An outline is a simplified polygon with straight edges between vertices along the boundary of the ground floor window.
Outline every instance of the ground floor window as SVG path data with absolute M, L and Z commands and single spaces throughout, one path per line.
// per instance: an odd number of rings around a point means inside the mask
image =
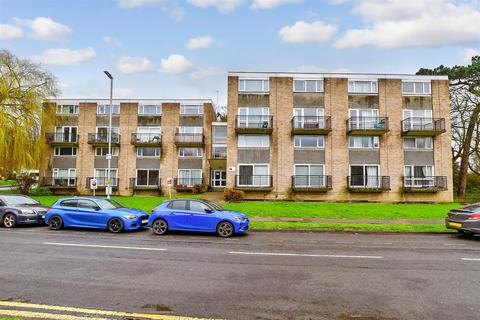
M 237 185 L 246 187 L 250 186 L 255 187 L 270 186 L 269 165 L 267 164 L 240 164 L 238 169 L 239 174 L 237 177 Z
M 226 185 L 226 171 L 224 170 L 212 170 L 211 175 L 211 186 L 214 187 L 225 187 Z
M 138 186 L 158 186 L 159 184 L 159 170 L 153 169 L 137 169 L 136 184 Z
M 380 169 L 379 165 L 350 165 L 350 174 L 349 185 L 350 187 L 369 188 L 376 188 L 380 187 Z
M 76 184 L 76 169 L 74 168 L 53 168 L 53 184 L 56 186 L 75 186 Z
M 406 187 L 430 187 L 434 186 L 434 167 L 431 165 L 406 165 L 404 168 L 404 183 Z
M 201 184 L 202 182 L 202 170 L 200 169 L 180 169 L 179 171 L 178 169 L 178 174 L 177 185 L 191 187 L 196 184 Z
M 97 185 L 100 186 L 106 186 L 107 182 L 107 175 L 108 169 L 95 169 L 94 172 L 94 177 L 97 181 Z M 118 170 L 116 169 L 110 169 L 110 175 L 111 183 L 109 183 L 113 186 L 117 186 L 118 184 L 118 177 L 117 179 L 118 174 Z
M 294 167 L 294 186 L 299 187 L 324 187 L 326 184 L 324 173 L 324 165 L 302 164 L 296 164 Z

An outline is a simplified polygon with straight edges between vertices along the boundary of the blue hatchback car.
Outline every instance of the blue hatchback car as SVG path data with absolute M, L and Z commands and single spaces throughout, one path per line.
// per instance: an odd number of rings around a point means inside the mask
M 215 232 L 220 236 L 225 238 L 237 234 L 241 234 L 247 232 L 249 228 L 249 219 L 245 214 L 233 211 L 225 210 L 216 204 L 210 201 L 194 199 L 178 199 L 166 201 L 152 210 L 149 220 L 149 225 L 155 234 L 159 235 L 163 235 L 169 230 L 193 231 L 206 232 Z
M 107 229 L 114 234 L 125 230 L 136 230 L 148 225 L 148 214 L 142 210 L 131 208 L 127 208 L 114 200 L 95 197 L 73 197 L 61 199 L 53 204 L 45 216 L 45 222 L 49 225 L 51 230 L 58 230 L 64 227 L 75 227 L 88 228 Z

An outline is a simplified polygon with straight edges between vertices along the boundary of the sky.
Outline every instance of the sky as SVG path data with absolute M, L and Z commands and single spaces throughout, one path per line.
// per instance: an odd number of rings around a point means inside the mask
M 448 65 L 467 64 L 472 56 L 480 53 L 480 0 L 0 0 L 0 47 L 22 58 L 27 58 L 39 63 L 58 78 L 62 98 L 109 98 L 109 82 L 102 70 L 109 70 L 114 76 L 114 98 L 157 98 L 161 99 L 198 98 L 217 100 L 217 91 L 220 105 L 226 104 L 227 71 L 414 73 L 421 67 L 435 67 L 441 64 Z

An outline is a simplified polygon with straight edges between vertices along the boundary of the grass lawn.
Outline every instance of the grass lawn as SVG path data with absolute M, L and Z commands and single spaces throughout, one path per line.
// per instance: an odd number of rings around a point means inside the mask
M 0 186 L 10 186 L 14 184 L 15 184 L 16 181 L 14 180 L 0 180 Z

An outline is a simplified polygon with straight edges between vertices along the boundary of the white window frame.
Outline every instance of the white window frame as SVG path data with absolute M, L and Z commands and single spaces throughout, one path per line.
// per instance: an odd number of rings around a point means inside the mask
M 381 177 L 382 177 L 381 172 L 381 168 L 379 164 L 349 164 L 349 174 L 350 178 L 349 185 L 350 188 L 368 188 L 372 187 L 376 188 L 380 188 L 382 184 Z M 364 177 L 368 176 L 365 171 L 366 167 L 377 167 L 377 173 L 378 181 L 377 186 L 369 186 L 367 181 L 364 178 L 364 182 L 362 186 L 352 185 L 351 181 L 352 177 L 352 173 L 351 172 L 352 166 L 359 166 L 363 167 L 363 177 Z
M 379 149 L 380 147 L 380 137 L 378 136 L 349 136 L 348 141 L 348 148 L 351 149 Z M 351 145 L 350 141 L 353 140 L 365 138 L 367 138 L 367 137 L 372 139 L 372 147 L 368 147 L 358 146 L 360 147 L 355 146 L 351 146 Z
M 78 148 L 76 147 L 54 147 L 54 156 L 57 157 L 76 157 L 78 153 Z M 60 153 L 60 149 L 70 149 L 72 150 L 72 155 L 61 155 Z M 74 149 L 75 151 L 74 153 L 73 151 Z M 57 151 L 58 149 L 58 153 Z
M 199 147 L 180 147 L 178 151 L 178 156 L 181 158 L 202 158 L 204 153 L 203 148 Z M 197 155 L 191 155 L 193 156 L 187 155 L 186 156 L 184 152 L 185 150 L 186 149 L 193 149 L 200 150 L 200 152 L 197 152 Z
M 211 174 L 211 186 L 215 188 L 221 188 L 226 187 L 226 174 L 227 174 L 226 170 L 224 170 L 212 169 Z M 219 173 L 220 174 L 220 178 L 218 179 L 215 178 L 215 173 Z M 222 178 L 222 174 L 224 173 L 225 174 L 225 178 Z
M 77 177 L 76 172 L 76 168 L 53 168 L 52 171 L 53 179 L 56 186 L 56 182 L 55 179 L 65 179 L 67 182 L 67 186 L 74 186 L 75 184 L 75 180 L 72 181 L 72 179 L 76 179 Z M 62 177 L 58 176 L 58 174 L 60 170 L 67 170 L 67 177 Z
M 402 81 L 402 94 L 405 95 L 418 95 L 427 96 L 432 94 L 431 91 L 431 81 Z M 413 91 L 411 92 L 405 91 L 404 84 L 407 83 L 412 83 L 413 85 Z M 420 84 L 421 83 L 422 85 L 422 92 L 417 92 L 416 84 Z
M 109 127 L 107 126 L 97 126 L 96 128 L 96 132 L 97 136 L 99 133 L 99 129 L 107 129 L 107 133 L 108 135 Z M 112 127 L 112 134 L 118 134 L 119 136 L 120 132 L 120 128 L 118 127 Z
M 94 168 L 93 173 L 93 178 L 96 179 L 104 178 L 105 182 L 106 183 L 102 185 L 100 180 L 99 183 L 96 185 L 100 186 L 106 186 L 107 173 L 108 169 L 109 168 Z M 113 177 L 111 174 L 110 179 L 117 183 L 112 183 L 111 186 L 118 186 L 118 168 L 112 168 L 111 167 L 110 172 L 115 172 L 115 174 Z M 97 170 L 103 170 L 105 175 L 102 177 L 97 177 L 96 174 Z
M 433 149 L 433 138 L 431 137 L 404 137 L 403 140 L 403 146 L 405 150 L 429 150 L 429 151 Z M 418 142 L 416 142 L 420 139 L 426 139 L 430 140 L 430 147 L 428 147 L 422 148 L 418 147 Z M 407 140 L 408 139 L 414 139 L 414 147 L 409 147 L 405 146 L 405 140 Z M 427 145 L 427 143 L 424 144 Z
M 150 176 L 150 171 L 157 171 L 158 173 L 158 182 L 160 182 L 160 169 L 136 169 L 135 181 L 135 185 L 138 186 L 155 186 L 157 185 L 153 185 L 149 184 Z M 147 184 L 138 184 L 138 171 L 147 171 Z
M 237 186 L 240 187 L 266 187 L 270 186 L 270 167 L 269 163 L 242 163 L 237 165 L 238 175 L 240 178 L 240 167 L 243 166 L 249 166 L 253 167 L 252 184 L 240 184 L 241 179 L 238 180 Z M 260 176 L 255 174 L 255 167 L 258 166 L 267 167 L 267 174 L 265 175 L 259 175 L 267 177 L 267 179 L 261 179 L 261 176 L 260 179 L 260 183 L 255 183 L 259 180 L 258 178 L 256 182 L 254 176 Z M 267 182 L 265 183 L 262 182 L 266 180 Z
M 66 129 L 67 127 L 69 132 L 68 134 L 70 138 L 69 141 L 65 141 L 62 137 L 62 141 L 65 142 L 78 142 L 78 126 L 57 126 L 56 125 L 54 134 L 56 140 L 57 135 L 62 135 L 63 138 L 64 136 L 65 127 Z M 72 129 L 75 129 L 76 133 L 75 135 L 72 135 Z M 75 137 L 75 140 L 73 141 L 72 137 Z M 60 132 L 56 132 L 58 131 L 59 128 L 60 130 Z
M 325 164 L 294 164 L 294 176 L 304 176 L 308 177 L 308 183 L 304 185 L 302 184 L 297 184 L 296 178 L 295 181 L 295 187 L 325 187 L 327 182 L 326 181 L 325 168 Z M 310 178 L 312 176 L 317 176 L 315 175 L 311 175 L 311 166 L 317 166 L 322 167 L 322 173 L 323 171 L 322 179 L 322 183 L 318 185 L 312 185 Z M 297 165 L 298 166 L 308 166 L 308 175 L 297 175 L 296 170 Z
M 142 104 L 138 106 L 138 114 L 141 115 L 161 115 L 162 113 L 162 105 L 156 105 Z M 155 113 L 146 113 L 145 111 L 145 107 L 155 107 Z
M 108 153 L 108 147 L 95 147 L 94 153 L 95 157 L 105 157 Z M 113 147 L 111 148 L 112 152 L 111 154 L 113 158 L 119 156 L 119 147 Z M 97 151 L 102 149 L 105 150 L 106 150 L 106 152 L 105 154 L 101 154 L 99 155 Z M 102 153 L 101 151 L 100 153 Z
M 203 134 L 203 127 L 195 126 L 181 126 L 177 128 L 179 129 L 178 133 L 183 134 Z M 185 128 L 193 128 L 193 132 L 184 132 L 185 130 Z
M 378 94 L 378 80 L 365 80 L 353 79 L 349 79 L 348 84 L 348 93 L 355 94 Z M 359 91 L 356 84 L 361 82 L 370 83 L 370 91 L 364 92 L 366 91 Z
M 180 105 L 180 115 L 203 115 L 204 111 L 204 106 L 200 104 L 201 105 L 194 104 L 196 105 Z M 197 112 L 192 113 L 190 112 L 186 112 L 187 107 L 188 108 L 195 108 Z
M 240 78 L 238 81 L 239 87 L 238 89 L 240 93 L 241 92 L 261 93 L 269 92 L 269 79 L 267 78 Z M 262 89 L 259 91 L 252 91 L 246 90 L 246 82 L 248 82 L 249 81 L 262 81 Z
M 433 187 L 435 184 L 435 166 L 433 165 L 404 165 L 404 186 L 407 187 L 415 188 L 415 187 L 419 188 L 426 187 Z M 428 178 L 415 178 L 414 175 L 415 173 L 414 168 L 417 167 L 431 167 L 431 169 L 432 175 Z M 432 183 L 427 184 L 415 185 L 416 180 L 421 182 L 426 181 Z M 409 167 L 411 171 L 412 175 L 413 176 L 407 176 L 406 173 L 406 168 Z M 410 183 L 407 182 L 410 181 Z
M 239 107 L 238 110 L 238 115 L 237 119 L 238 121 L 237 126 L 243 128 L 249 128 L 249 124 L 254 124 L 260 127 L 263 123 L 267 122 L 269 128 L 271 124 L 270 125 L 269 107 Z M 250 114 L 251 109 L 260 109 L 262 114 Z M 241 113 L 245 110 L 245 114 Z M 251 117 L 256 117 L 252 120 Z
M 159 147 L 137 147 L 136 153 L 138 158 L 157 158 L 161 157 L 161 148 Z M 143 151 L 145 148 L 154 149 L 155 149 L 155 155 L 153 156 L 145 156 L 143 155 Z
M 294 135 L 293 140 L 294 148 L 297 149 L 325 149 L 325 136 L 323 135 Z M 296 140 L 297 137 L 301 139 L 303 137 L 315 137 L 317 140 L 317 146 L 315 147 L 311 147 L 299 145 L 296 145 Z
M 97 115 L 109 115 L 109 113 L 106 108 L 111 106 L 108 104 L 98 104 L 97 107 Z M 120 113 L 120 107 L 119 103 L 118 105 L 113 104 L 115 105 L 112 105 L 112 115 L 119 115 Z
M 299 93 L 304 92 L 315 93 L 324 92 L 324 79 L 295 79 L 294 77 L 293 82 L 293 92 L 297 92 Z M 315 81 L 315 91 L 309 91 L 307 88 L 307 82 L 309 82 L 310 81 Z M 296 87 L 296 82 L 303 82 L 304 84 L 304 90 L 298 90 Z
M 247 134 L 241 134 L 237 136 L 237 144 L 238 148 L 270 148 L 270 137 L 269 135 L 265 135 Z M 260 145 L 252 146 L 248 145 L 242 146 L 240 143 L 242 139 L 240 138 L 245 136 L 249 136 L 251 137 L 253 136 L 257 137 L 261 137 L 261 144 L 266 141 L 267 143 L 267 145 Z
M 192 181 L 192 179 L 202 179 L 203 181 L 203 170 L 201 169 L 178 169 L 177 174 L 177 184 L 180 185 L 184 185 L 178 182 L 182 179 L 188 179 L 191 183 Z M 187 178 L 181 178 L 180 176 L 180 172 L 182 171 L 188 171 L 189 173 L 189 177 Z M 199 171 L 200 173 L 200 178 L 192 177 L 192 172 L 194 171 Z M 191 187 L 194 185 L 190 184 L 185 185 L 187 186 L 187 187 Z
M 59 115 L 78 115 L 79 111 L 79 105 L 77 104 L 67 105 L 69 104 L 63 104 L 59 105 L 56 105 L 56 114 Z M 73 112 L 69 112 L 65 113 L 63 109 L 65 107 L 69 107 L 69 108 L 73 107 Z

